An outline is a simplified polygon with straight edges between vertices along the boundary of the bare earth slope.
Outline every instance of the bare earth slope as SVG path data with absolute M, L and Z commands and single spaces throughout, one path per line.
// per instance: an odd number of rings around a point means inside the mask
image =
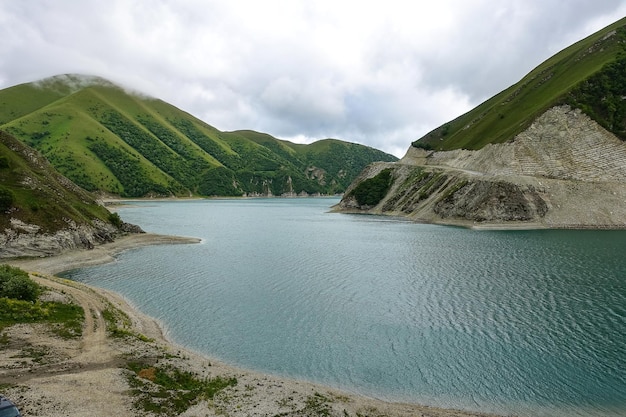
M 70 416 L 87 417 L 119 416 L 124 417 L 158 415 L 135 408 L 135 399 L 128 382 L 126 365 L 130 358 L 158 358 L 158 364 L 167 364 L 196 374 L 203 378 L 237 377 L 237 385 L 222 390 L 212 401 L 202 401 L 185 412 L 180 416 L 371 416 L 406 417 L 410 416 L 441 417 L 483 416 L 483 414 L 431 408 L 416 405 L 391 403 L 338 391 L 309 383 L 255 373 L 224 365 L 173 344 L 165 338 L 160 326 L 152 319 L 139 313 L 120 297 L 112 293 L 48 275 L 66 269 L 110 260 L 112 255 L 124 249 L 144 244 L 168 242 L 163 237 L 131 237 L 97 247 L 98 252 L 88 251 L 69 252 L 57 257 L 15 261 L 11 264 L 36 273 L 30 275 L 48 289 L 45 296 L 58 300 L 71 301 L 81 306 L 86 311 L 82 337 L 78 340 L 59 338 L 45 324 L 16 325 L 4 330 L 3 343 L 0 347 L 0 386 L 3 394 L 14 400 L 26 416 L 52 417 Z M 103 312 L 112 309 L 122 310 L 129 317 L 133 333 L 143 337 L 114 338 L 108 335 Z M 169 242 L 190 243 L 194 241 L 171 238 Z
M 406 216 L 415 220 L 478 227 L 587 228 L 626 228 L 626 144 L 578 110 L 573 110 L 566 106 L 551 108 L 511 142 L 503 144 L 490 144 L 478 151 L 462 150 L 435 152 L 412 147 L 397 164 L 372 164 L 347 192 L 338 209 L 347 210 L 365 210 L 374 213 Z M 362 207 L 350 193 L 358 181 L 373 177 L 386 168 L 393 170 L 393 183 L 387 195 L 374 207 Z

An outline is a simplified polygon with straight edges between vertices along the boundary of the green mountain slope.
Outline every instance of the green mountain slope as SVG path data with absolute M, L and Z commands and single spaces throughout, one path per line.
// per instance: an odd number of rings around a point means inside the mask
M 375 161 L 395 161 L 395 157 L 365 146 L 338 141 L 325 141 L 309 145 L 298 145 L 256 132 L 222 132 L 183 111 L 160 100 L 130 93 L 106 80 L 97 77 L 74 75 L 63 75 L 32 83 L 15 86 L 0 91 L 0 127 L 39 151 L 63 174 L 86 190 L 115 194 L 126 197 L 184 195 L 225 196 L 256 195 L 279 195 L 287 193 L 330 194 L 343 192 L 347 186 L 366 165 Z
M 52 166 L 36 152 L 7 133 L 0 131 L 0 230 L 5 231 L 12 228 L 11 219 L 30 225 L 36 225 L 41 233 L 52 234 L 69 227 L 70 223 L 93 226 L 94 222 L 109 223 L 118 223 L 119 219 L 93 200 L 92 196 L 56 172 Z
M 626 55 L 624 51 L 626 43 L 626 17 L 558 53 L 538 66 L 519 82 L 486 101 L 467 113 L 439 127 L 413 143 L 413 146 L 429 149 L 447 150 L 458 149 L 479 149 L 490 143 L 505 143 L 531 125 L 533 121 L 551 107 L 561 104 L 567 104 L 581 109 L 601 125 L 626 141 Z

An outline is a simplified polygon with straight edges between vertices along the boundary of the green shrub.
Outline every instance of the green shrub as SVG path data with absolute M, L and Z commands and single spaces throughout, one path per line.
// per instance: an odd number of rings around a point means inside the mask
M 11 208 L 14 202 L 14 196 L 12 192 L 8 189 L 1 187 L 0 188 L 0 212 L 4 212 Z
M 391 169 L 385 169 L 374 177 L 366 180 L 358 184 L 351 193 L 356 199 L 359 205 L 374 206 L 380 202 L 387 193 L 392 183 Z
M 8 265 L 0 265 L 0 297 L 33 302 L 36 301 L 41 292 L 40 286 L 29 278 L 28 273 L 18 268 L 15 268 Z
M 416 148 L 427 150 L 427 151 L 434 150 L 433 146 L 429 143 L 419 140 L 412 142 L 412 146 Z
M 118 213 L 111 213 L 108 215 L 108 219 L 111 224 L 118 228 L 118 229 L 122 227 L 123 222 Z

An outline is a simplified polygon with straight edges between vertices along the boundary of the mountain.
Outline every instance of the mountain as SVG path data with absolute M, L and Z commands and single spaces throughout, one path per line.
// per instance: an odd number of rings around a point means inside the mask
M 369 165 L 347 190 L 337 210 L 406 216 L 414 220 L 474 227 L 591 228 L 626 228 L 626 74 L 626 19 L 622 19 L 556 54 L 533 70 L 519 82 L 481 104 L 467 113 L 439 127 L 413 143 L 403 158 L 395 163 L 378 163 Z
M 0 259 L 18 256 L 43 256 L 58 253 L 64 249 L 77 248 L 89 248 L 96 244 L 112 240 L 117 236 L 131 230 L 129 226 L 94 200 L 92 195 L 59 174 L 39 153 L 5 132 L 0 131 Z
M 520 81 L 461 116 L 439 127 L 413 143 L 413 146 L 436 150 L 479 149 L 490 143 L 505 143 L 530 126 L 535 119 L 552 107 L 565 104 L 581 109 L 601 125 L 621 138 L 626 140 L 626 104 L 623 98 L 626 93 L 626 59 L 624 52 L 626 41 L 626 17 L 563 50 L 539 65 Z
M 35 82 L 15 86 L 0 91 L 0 128 L 42 153 L 58 171 L 86 190 L 127 197 L 200 195 L 213 196 L 322 194 L 340 194 L 367 164 L 376 161 L 393 161 L 397 158 L 366 146 L 329 139 L 306 145 L 293 144 L 262 133 L 248 131 L 222 132 L 187 113 L 163 101 L 126 90 L 102 78 L 82 75 L 61 75 Z

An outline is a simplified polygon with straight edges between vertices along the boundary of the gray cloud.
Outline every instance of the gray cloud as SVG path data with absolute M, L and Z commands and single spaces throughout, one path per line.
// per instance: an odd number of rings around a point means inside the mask
M 441 0 L 432 4 L 391 0 L 385 2 L 269 0 L 263 3 L 251 0 L 112 1 L 73 1 L 31 0 L 0 3 L 0 88 L 63 73 L 79 73 L 97 75 L 167 101 L 223 130 L 252 129 L 290 140 L 305 141 L 333 137 L 370 145 L 401 156 L 414 140 L 512 84 L 557 51 L 626 15 L 626 0 L 593 1 L 528 0 L 523 2 L 463 1 Z

